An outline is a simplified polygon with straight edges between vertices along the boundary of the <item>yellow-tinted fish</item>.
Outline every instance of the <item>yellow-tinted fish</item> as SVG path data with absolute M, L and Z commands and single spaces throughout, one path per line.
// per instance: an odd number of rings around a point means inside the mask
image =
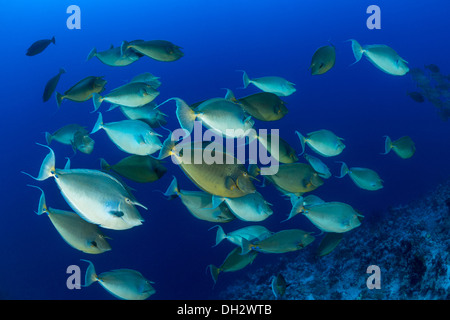
M 394 151 L 400 158 L 405 159 L 411 158 L 414 154 L 416 150 L 415 145 L 412 139 L 408 136 L 404 136 L 392 142 L 389 136 L 385 136 L 385 153 L 383 154 L 387 154 L 391 151 L 389 150 L 394 150 Z
M 261 143 L 267 150 L 278 162 L 283 163 L 293 163 L 298 161 L 297 153 L 294 148 L 290 146 L 288 142 L 278 136 L 274 137 L 277 139 L 272 139 L 274 135 L 270 134 L 264 135 L 260 134 L 257 138 Z M 279 145 L 272 146 L 273 141 L 277 141 Z M 272 150 L 273 147 L 276 147 L 276 150 Z
M 243 98 L 237 99 L 243 109 L 250 115 L 256 119 L 263 121 L 275 121 L 281 119 L 289 112 L 285 105 L 285 102 L 279 98 L 276 94 L 268 92 L 261 92 L 254 94 L 250 95 Z
M 172 155 L 172 160 L 176 161 L 187 176 L 201 189 L 207 192 L 221 197 L 232 198 L 241 197 L 247 194 L 255 192 L 255 188 L 251 180 L 253 177 L 249 175 L 244 165 L 237 159 L 231 155 L 217 150 L 210 153 L 215 155 L 209 159 L 205 155 L 206 148 L 195 148 L 195 145 L 188 143 L 183 143 L 176 145 L 169 134 L 169 136 L 164 143 L 159 155 L 158 159 L 163 159 Z
M 150 84 L 145 82 L 131 82 L 124 85 L 113 90 L 104 96 L 103 97 L 96 93 L 93 94 L 94 111 L 98 110 L 103 101 L 106 101 L 115 105 L 121 106 L 132 107 L 141 107 L 153 101 L 160 93 Z
M 104 159 L 101 159 L 101 170 L 112 170 L 122 176 L 134 181 L 142 183 L 153 182 L 159 179 L 167 172 L 167 168 L 162 165 L 161 161 L 149 156 L 132 155 L 121 160 L 117 163 L 113 165 L 109 165 Z
M 221 272 L 232 272 L 237 271 L 242 269 L 253 262 L 259 252 L 253 251 L 248 252 L 243 254 L 240 247 L 236 247 L 229 253 L 220 267 L 217 267 L 213 265 L 209 265 L 211 274 L 215 284 L 217 282 L 218 276 Z
M 256 241 L 252 243 L 244 239 L 242 241 L 242 254 L 245 254 L 252 250 L 265 253 L 282 253 L 294 251 L 299 250 L 305 247 L 309 244 L 314 241 L 315 237 L 309 233 L 299 229 L 289 229 L 280 231 L 261 241 Z
M 88 100 L 92 97 L 94 93 L 100 93 L 103 91 L 107 81 L 103 79 L 103 77 L 92 76 L 88 76 L 78 82 L 70 88 L 63 94 L 56 92 L 56 97 L 58 108 L 64 99 L 66 99 L 77 102 L 83 102 Z
M 351 230 L 361 225 L 359 218 L 363 216 L 356 212 L 350 205 L 339 202 L 326 202 L 310 206 L 305 206 L 303 213 L 316 227 L 325 232 L 343 233 Z
M 302 195 L 303 193 L 310 192 L 321 186 L 323 184 L 323 180 L 319 176 L 317 172 L 308 164 L 302 163 L 292 163 L 286 164 L 279 165 L 278 172 L 273 175 L 267 175 L 263 177 L 274 184 L 281 192 L 288 193 L 292 193 L 298 195 Z
M 372 170 L 367 168 L 353 167 L 349 169 L 346 164 L 342 161 L 341 171 L 341 175 L 337 178 L 341 178 L 348 174 L 355 184 L 360 188 L 372 191 L 377 190 L 383 188 L 382 182 L 383 181 L 376 172 Z
M 322 129 L 310 133 L 305 137 L 296 130 L 296 133 L 300 140 L 302 147 L 302 155 L 305 149 L 305 144 L 307 144 L 317 153 L 325 157 L 329 157 L 338 155 L 344 150 L 345 146 L 342 142 L 342 138 L 338 137 L 332 132 L 326 129 Z
M 97 225 L 89 223 L 73 212 L 65 211 L 51 208 L 47 208 L 44 191 L 38 187 L 29 185 L 38 189 L 42 192 L 41 193 L 38 210 L 36 213 L 39 215 L 46 213 L 54 226 L 63 239 L 71 246 L 76 249 L 89 254 L 99 254 L 111 250 L 111 247 Z
M 328 71 L 334 66 L 336 57 L 335 47 L 331 45 L 327 45 L 317 49 L 312 58 L 311 65 L 310 64 L 311 75 L 318 75 L 323 74 Z
M 179 49 L 183 49 L 182 48 L 168 41 L 164 40 L 152 40 L 148 41 L 137 41 L 131 42 L 123 41 L 121 48 L 122 53 L 126 52 L 127 49 L 131 48 L 138 52 L 151 58 L 160 61 L 168 62 L 175 61 L 183 57 L 184 53 Z
M 148 298 L 156 292 L 152 285 L 154 283 L 148 280 L 138 271 L 130 269 L 117 269 L 97 275 L 94 266 L 92 262 L 87 260 L 81 259 L 81 260 L 89 263 L 89 266 L 86 271 L 84 288 L 95 282 L 99 282 L 99 284 L 111 294 L 117 298 L 127 300 L 144 300 Z

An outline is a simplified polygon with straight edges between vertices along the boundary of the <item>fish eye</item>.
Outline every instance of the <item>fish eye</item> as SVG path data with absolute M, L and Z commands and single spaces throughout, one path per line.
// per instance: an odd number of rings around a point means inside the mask
M 125 197 L 125 201 L 127 204 L 131 204 L 132 203 L 131 200 L 132 199 L 126 198 Z
M 247 172 L 243 172 L 243 176 L 246 177 L 248 176 L 248 173 Z

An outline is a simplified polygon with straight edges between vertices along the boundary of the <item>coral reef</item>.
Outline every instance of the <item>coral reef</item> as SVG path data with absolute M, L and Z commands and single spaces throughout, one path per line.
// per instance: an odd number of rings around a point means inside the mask
M 406 205 L 391 208 L 378 217 L 365 219 L 360 227 L 348 232 L 334 251 L 323 257 L 315 256 L 314 250 L 320 241 L 316 241 L 315 247 L 288 255 L 274 256 L 273 263 L 249 272 L 244 269 L 220 294 L 220 299 L 275 299 L 270 287 L 270 277 L 280 271 L 289 284 L 283 299 L 296 300 L 304 299 L 341 300 L 373 299 L 394 300 L 450 299 L 450 185 L 450 181 L 439 186 L 421 199 Z M 368 289 L 366 282 L 370 276 L 366 271 L 369 265 L 378 265 L 381 272 L 381 289 Z

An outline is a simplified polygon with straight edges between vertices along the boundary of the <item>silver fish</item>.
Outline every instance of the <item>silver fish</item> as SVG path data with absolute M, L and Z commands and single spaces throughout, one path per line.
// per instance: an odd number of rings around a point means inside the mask
M 135 206 L 137 205 L 146 209 L 143 205 L 136 201 L 134 197 L 123 184 L 110 175 L 97 170 L 81 169 L 55 169 L 55 155 L 52 148 L 42 145 L 51 151 L 44 159 L 37 177 L 32 176 L 24 171 L 23 173 L 38 181 L 42 181 L 52 177 L 55 179 L 57 185 L 66 201 L 73 210 L 85 220 L 105 228 L 119 230 L 128 229 L 141 224 L 143 220 Z

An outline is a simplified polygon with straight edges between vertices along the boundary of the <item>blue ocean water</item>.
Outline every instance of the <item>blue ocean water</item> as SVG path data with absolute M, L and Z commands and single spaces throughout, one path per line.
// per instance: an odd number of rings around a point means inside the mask
M 47 150 L 34 143 L 45 143 L 44 131 L 52 132 L 69 123 L 77 123 L 91 129 L 97 118 L 91 100 L 80 103 L 65 100 L 59 110 L 53 97 L 43 104 L 42 95 L 45 84 L 63 66 L 67 71 L 58 82 L 57 91 L 62 93 L 79 80 L 89 75 L 102 76 L 108 81 L 106 92 L 125 83 L 138 74 L 148 72 L 160 77 L 162 83 L 157 103 L 172 97 L 179 97 L 190 103 L 224 95 L 223 87 L 231 89 L 238 98 L 260 91 L 254 85 L 242 90 L 242 73 L 235 70 L 246 70 L 250 77 L 280 76 L 296 84 L 296 93 L 283 98 L 290 113 L 276 122 L 256 122 L 256 128 L 279 128 L 281 136 L 300 152 L 301 148 L 295 130 L 305 133 L 321 129 L 329 129 L 345 139 L 346 150 L 334 159 L 326 159 L 333 174 L 338 176 L 340 165 L 334 161 L 344 161 L 350 166 L 366 167 L 377 171 L 384 181 L 384 188 L 377 191 L 359 190 L 348 177 L 341 179 L 331 178 L 314 193 L 325 200 L 347 202 L 373 220 L 389 207 L 414 200 L 450 176 L 450 125 L 439 117 L 436 107 L 429 102 L 416 103 L 405 92 L 417 90 L 409 74 L 397 77 L 383 73 L 364 58 L 355 65 L 349 39 L 356 39 L 362 44 L 385 44 L 392 47 L 408 62 L 410 68 L 423 68 L 428 64 L 437 64 L 443 74 L 450 74 L 447 13 L 449 6 L 446 1 L 342 1 L 209 1 L 203 0 L 133 1 L 18 1 L 1 4 L 0 19 L 4 46 L 0 53 L 3 77 L 1 91 L 3 108 L 1 122 L 3 152 L 1 157 L 3 218 L 0 227 L 1 242 L 0 251 L 0 299 L 115 299 L 97 284 L 78 290 L 69 290 L 66 285 L 68 265 L 80 265 L 83 277 L 87 264 L 79 259 L 91 259 L 99 273 L 119 268 L 137 269 L 153 282 L 157 293 L 150 299 L 213 299 L 235 274 L 223 274 L 215 286 L 206 268 L 209 264 L 220 265 L 232 247 L 229 243 L 214 247 L 215 231 L 207 231 L 213 224 L 193 218 L 178 199 L 167 201 L 157 190 L 165 190 L 175 174 L 182 189 L 197 190 L 195 186 L 177 166 L 167 161 L 168 173 L 152 184 L 139 184 L 127 181 L 138 200 L 148 207 L 148 211 L 140 210 L 145 220 L 142 226 L 123 231 L 105 230 L 114 250 L 100 255 L 88 255 L 69 247 L 61 238 L 46 217 L 34 214 L 38 204 L 39 192 L 26 186 L 31 183 L 44 189 L 49 207 L 70 210 L 53 181 L 36 182 L 19 172 L 24 171 L 36 175 Z M 133 39 L 164 39 L 181 46 L 185 56 L 178 61 L 165 63 L 145 57 L 127 67 L 110 67 L 95 59 L 85 61 L 93 46 L 101 51 Z M 300 217 L 280 224 L 290 211 L 290 203 L 272 186 L 258 189 L 273 206 L 274 215 L 261 224 L 273 231 L 291 228 L 318 231 L 313 225 Z M 99 169 L 99 159 L 104 158 L 113 163 L 126 156 L 101 131 L 91 136 L 96 142 L 92 155 L 79 153 L 71 159 L 73 168 Z M 329 41 L 336 46 L 336 65 L 324 75 L 311 76 L 308 69 L 313 53 Z M 402 160 L 393 153 L 384 156 L 384 134 L 395 139 L 407 134 L 414 140 L 417 150 L 412 159 Z M 373 3 L 381 7 L 381 30 L 368 30 L 366 8 Z M 69 30 L 66 25 L 68 5 L 77 4 L 81 10 L 81 30 Z M 25 55 L 26 50 L 34 41 L 53 37 L 57 40 L 43 52 L 31 58 Z M 58 167 L 64 167 L 65 157 L 72 156 L 71 147 L 53 143 Z M 160 107 L 169 117 L 167 128 L 179 128 L 173 102 Z M 122 120 L 124 116 L 118 110 L 107 112 L 104 108 L 103 113 L 106 122 Z M 277 256 L 260 255 L 249 269 L 269 263 Z M 230 231 L 249 224 L 241 221 L 234 221 L 223 227 Z M 164 137 L 168 132 L 157 129 Z

